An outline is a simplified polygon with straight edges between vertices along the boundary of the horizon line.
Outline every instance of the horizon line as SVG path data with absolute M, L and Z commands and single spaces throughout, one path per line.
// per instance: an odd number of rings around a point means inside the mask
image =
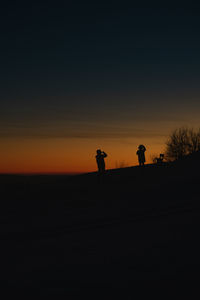
M 66 175 L 70 176 L 82 174 L 86 173 L 88 172 L 10 172 L 4 173 L 6 172 L 2 173 L 4 172 L 1 173 L 0 171 L 0 176 L 12 175 L 12 176 L 16 175 L 17 177 L 17 175 L 22 176 L 26 176 L 43 175 Z

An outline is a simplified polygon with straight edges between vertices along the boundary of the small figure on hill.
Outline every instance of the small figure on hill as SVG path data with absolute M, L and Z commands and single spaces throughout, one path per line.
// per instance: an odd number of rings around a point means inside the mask
M 142 166 L 144 165 L 145 161 L 145 153 L 146 149 L 144 145 L 139 145 L 138 149 L 136 153 L 138 156 L 139 165 Z
M 108 156 L 107 155 L 103 150 L 102 152 L 99 148 L 97 151 L 96 160 L 98 168 L 99 175 L 100 174 L 104 174 L 105 172 L 105 163 L 104 158 Z
M 164 154 L 159 154 L 161 155 L 157 158 L 156 159 L 156 163 L 158 164 L 162 164 L 164 159 Z

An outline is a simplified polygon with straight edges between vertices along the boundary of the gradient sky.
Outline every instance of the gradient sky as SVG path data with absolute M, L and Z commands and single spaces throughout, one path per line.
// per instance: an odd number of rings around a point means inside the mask
M 95 154 L 97 147 L 108 153 L 107 168 L 114 168 L 121 165 L 133 165 L 137 163 L 136 151 L 139 144 L 144 144 L 147 149 L 147 161 L 150 162 L 151 155 L 163 152 L 166 139 L 171 130 L 181 126 L 200 127 L 199 117 L 200 113 L 200 11 L 199 7 L 179 6 L 153 6 L 144 1 L 139 5 L 128 5 L 123 1 L 90 2 L 80 1 L 8 1 L 1 5 L 0 16 L 1 45 L 0 50 L 0 74 L 1 78 L 0 101 L 0 173 L 65 172 L 84 172 L 96 170 Z

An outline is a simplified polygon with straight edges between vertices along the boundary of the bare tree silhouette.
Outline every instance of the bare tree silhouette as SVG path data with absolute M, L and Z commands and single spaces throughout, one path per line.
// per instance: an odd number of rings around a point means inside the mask
M 181 158 L 189 154 L 196 152 L 200 150 L 200 129 L 196 132 L 193 128 L 181 127 L 182 128 L 175 129 L 170 135 L 166 143 L 166 150 L 165 152 L 166 158 L 170 161 L 176 160 Z

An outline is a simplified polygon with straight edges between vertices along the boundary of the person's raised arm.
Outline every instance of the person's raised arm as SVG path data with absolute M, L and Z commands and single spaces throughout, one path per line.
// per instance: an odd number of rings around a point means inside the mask
M 104 151 L 102 152 L 104 157 L 107 157 L 107 155 Z

